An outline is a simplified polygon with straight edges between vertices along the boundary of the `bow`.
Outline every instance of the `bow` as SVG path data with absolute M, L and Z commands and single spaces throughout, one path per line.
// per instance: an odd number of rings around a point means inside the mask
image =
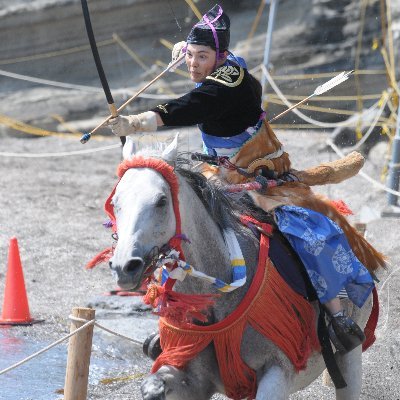
M 82 9 L 86 28 L 87 33 L 92 52 L 96 66 L 97 71 L 103 88 L 112 117 L 118 116 L 118 112 L 113 99 L 103 67 L 101 61 L 97 47 L 95 38 L 91 22 L 90 15 L 88 7 L 86 0 L 81 0 Z M 81 140 L 82 144 L 89 140 L 90 136 L 84 135 Z M 120 137 L 123 146 L 125 142 L 125 137 Z

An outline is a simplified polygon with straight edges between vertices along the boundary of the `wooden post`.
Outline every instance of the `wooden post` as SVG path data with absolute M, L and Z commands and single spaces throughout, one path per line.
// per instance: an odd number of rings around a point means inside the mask
M 90 325 L 70 338 L 68 348 L 68 353 L 64 393 L 64 400 L 87 400 L 87 393 L 88 379 L 93 333 L 93 325 Z M 87 320 L 91 320 L 95 318 L 95 310 L 88 308 L 73 308 L 72 313 L 74 317 Z M 84 324 L 85 322 L 71 321 L 70 332 L 73 332 Z

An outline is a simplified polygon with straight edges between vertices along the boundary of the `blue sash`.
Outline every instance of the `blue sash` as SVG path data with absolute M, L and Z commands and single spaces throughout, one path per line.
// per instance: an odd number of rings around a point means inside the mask
M 337 296 L 340 290 L 344 287 L 350 300 L 358 307 L 362 307 L 374 287 L 373 279 L 364 265 L 360 262 L 351 249 L 343 230 L 333 221 L 324 215 L 315 211 L 295 206 L 280 206 L 275 209 L 275 215 L 279 230 L 283 233 L 299 256 L 305 267 L 321 303 L 325 303 Z

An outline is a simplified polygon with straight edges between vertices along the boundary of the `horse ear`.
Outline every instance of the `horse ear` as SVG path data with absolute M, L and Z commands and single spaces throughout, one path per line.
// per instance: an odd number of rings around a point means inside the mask
M 178 151 L 178 142 L 179 132 L 178 132 L 173 140 L 165 149 L 162 153 L 161 158 L 167 162 L 172 163 L 176 162 Z
M 122 153 L 124 161 L 125 160 L 131 159 L 136 152 L 136 145 L 132 137 L 130 136 L 126 136 L 126 141 L 123 147 Z

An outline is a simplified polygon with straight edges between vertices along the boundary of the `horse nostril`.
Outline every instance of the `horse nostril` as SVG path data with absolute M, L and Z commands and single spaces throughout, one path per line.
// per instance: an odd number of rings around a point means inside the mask
M 137 258 L 133 258 L 126 262 L 123 268 L 123 271 L 126 273 L 131 273 L 135 272 L 143 267 L 144 263 L 142 258 L 136 257 Z

